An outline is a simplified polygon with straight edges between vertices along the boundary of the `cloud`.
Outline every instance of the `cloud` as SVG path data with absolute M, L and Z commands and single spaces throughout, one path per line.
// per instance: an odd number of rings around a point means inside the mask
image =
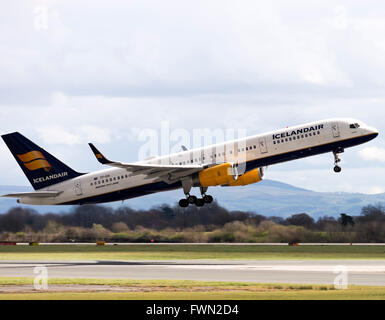
M 61 127 L 55 126 L 42 127 L 37 129 L 38 132 L 44 143 L 49 144 L 62 144 L 71 146 L 78 144 L 83 144 L 89 142 L 101 143 L 105 143 L 110 142 L 110 134 L 108 129 L 87 125 L 70 131 Z
M 23 101 L 30 99 L 30 95 L 45 95 L 59 90 L 69 95 L 147 96 L 238 93 L 292 91 L 300 90 L 303 94 L 326 89 L 329 96 L 344 93 L 346 97 L 358 94 L 354 88 L 358 83 L 363 93 L 369 86 L 363 86 L 362 79 L 370 82 L 370 89 L 375 85 L 384 85 L 382 78 L 385 67 L 383 62 L 384 44 L 382 37 L 385 24 L 382 16 L 375 19 L 363 7 L 347 1 L 336 7 L 332 0 L 310 6 L 304 1 L 297 1 L 299 10 L 293 10 L 291 4 L 281 1 L 259 3 L 247 0 L 240 3 L 233 1 L 195 1 L 193 5 L 183 2 L 165 0 L 160 11 L 156 1 L 116 1 L 107 6 L 101 3 L 90 10 L 89 4 L 80 4 L 74 1 L 52 1 L 44 5 L 34 6 L 28 1 L 24 1 L 25 7 L 2 3 L 2 11 L 9 13 L 0 27 L 1 52 L 0 67 L 3 76 L 0 80 L 0 93 L 3 99 Z M 39 7 L 47 7 L 46 28 L 40 29 L 33 26 L 39 18 Z M 383 91 L 377 89 L 377 94 L 383 95 Z
M 111 140 L 109 129 L 97 127 L 95 126 L 86 125 L 79 128 L 79 133 L 84 137 L 83 140 L 85 139 L 90 142 L 92 141 L 96 143 L 100 143 L 102 144 L 110 142 Z
M 385 150 L 384 148 L 374 147 L 369 147 L 360 151 L 359 153 L 362 159 L 370 161 L 375 161 L 384 162 L 385 164 Z
M 367 194 L 380 194 L 385 193 L 385 188 L 383 187 L 374 186 L 372 187 L 367 190 Z
M 246 0 L 241 2 L 221 0 L 188 2 L 164 0 L 160 9 L 157 0 L 115 0 L 108 4 L 99 0 L 82 2 L 51 0 L 38 3 L 22 0 L 2 3 L 0 9 L 8 14 L 2 16 L 0 29 L 0 133 L 19 131 L 38 143 L 49 144 L 49 148 L 65 160 L 88 169 L 92 158 L 86 143 L 91 142 L 109 144 L 111 155 L 116 154 L 126 161 L 134 161 L 141 146 L 137 138 L 142 129 L 160 129 L 161 121 L 169 121 L 171 129 L 246 129 L 250 135 L 331 117 L 355 117 L 385 132 L 385 92 L 384 87 L 385 55 L 385 5 L 377 1 L 362 2 L 346 0 L 336 3 L 331 0 L 309 2 L 304 0 L 260 2 Z M 332 166 L 332 156 L 325 156 L 273 167 L 277 175 L 301 186 L 340 190 L 360 189 L 352 177 L 346 178 L 346 185 L 339 180 L 328 180 L 320 185 L 321 174 L 310 176 L 310 172 Z M 381 135 L 355 157 L 344 154 L 343 160 L 349 169 L 371 171 L 365 178 L 365 190 L 370 190 L 370 184 L 382 189 L 375 167 L 383 164 L 383 139 Z M 3 168 L 15 168 L 15 162 L 3 147 L 0 154 L 7 153 L 1 159 Z M 13 176 L 10 169 L 0 175 L 11 184 L 17 179 L 18 167 Z M 367 155 L 366 148 L 378 148 Z M 123 143 L 127 154 L 121 154 Z M 297 172 L 299 165 L 305 172 Z M 296 174 L 304 174 L 302 180 Z
M 38 128 L 37 131 L 38 131 L 41 138 L 43 139 L 44 143 L 51 144 L 61 144 L 72 145 L 81 143 L 82 140 L 81 137 L 66 130 L 62 128 L 53 126 L 49 126 L 51 127 L 46 127 Z

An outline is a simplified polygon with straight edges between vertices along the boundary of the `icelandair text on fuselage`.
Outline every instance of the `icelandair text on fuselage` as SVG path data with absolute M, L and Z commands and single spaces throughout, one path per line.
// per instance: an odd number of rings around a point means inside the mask
M 68 176 L 68 172 L 61 172 L 63 173 L 54 174 L 49 176 L 33 179 L 34 183 L 40 183 L 55 179 L 56 179 Z
M 274 134 L 273 136 L 273 140 L 278 139 L 280 139 L 302 134 L 320 130 L 324 128 L 324 127 L 323 123 L 322 125 L 313 126 L 306 128 L 290 131 L 285 132 L 280 134 Z

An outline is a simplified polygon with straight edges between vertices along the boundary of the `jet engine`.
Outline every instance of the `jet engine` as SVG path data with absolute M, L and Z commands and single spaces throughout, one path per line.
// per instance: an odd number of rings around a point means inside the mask
M 238 171 L 238 164 L 224 163 L 219 165 L 206 169 L 198 173 L 193 176 L 193 186 L 196 187 L 228 186 L 243 186 L 256 183 L 262 181 L 263 175 L 264 175 L 263 168 L 258 168 L 239 176 Z
M 252 170 L 242 175 L 235 181 L 229 184 L 229 186 L 233 187 L 238 186 L 243 186 L 252 184 L 257 183 L 262 181 L 264 173 L 263 168 L 259 168 Z
M 222 163 L 224 164 L 217 165 L 213 167 L 205 169 L 198 173 L 193 176 L 193 185 L 196 187 L 207 187 L 225 185 L 229 185 L 237 181 L 238 177 L 237 168 L 235 164 L 227 163 Z

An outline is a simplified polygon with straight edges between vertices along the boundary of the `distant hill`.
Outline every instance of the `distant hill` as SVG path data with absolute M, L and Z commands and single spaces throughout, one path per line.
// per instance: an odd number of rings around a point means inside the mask
M 208 193 L 214 196 L 221 205 L 228 209 L 233 210 L 249 211 L 268 216 L 278 216 L 285 217 L 299 213 L 307 213 L 316 219 L 325 215 L 337 217 L 342 213 L 354 215 L 359 215 L 363 206 L 370 204 L 374 204 L 381 203 L 385 205 L 385 194 L 371 195 L 352 193 L 326 193 L 316 192 L 300 188 L 287 184 L 271 180 L 265 180 L 260 183 L 253 185 L 242 187 L 224 187 L 210 188 Z M 132 207 L 134 209 L 147 209 L 164 204 L 175 205 L 182 196 L 182 190 L 161 193 L 125 201 L 123 205 Z M 52 212 L 65 212 L 70 210 L 72 206 L 25 206 L 33 209 L 41 213 Z M 4 213 L 10 208 L 18 205 L 15 199 L 0 198 L 0 213 Z M 30 191 L 31 187 L 0 186 L 0 194 L 16 192 Z M 107 205 L 115 207 L 121 206 L 122 202 L 117 202 Z

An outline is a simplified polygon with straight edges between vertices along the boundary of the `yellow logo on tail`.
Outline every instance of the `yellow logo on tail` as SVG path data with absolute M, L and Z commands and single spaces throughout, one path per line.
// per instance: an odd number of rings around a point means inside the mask
M 48 172 L 50 171 L 52 167 L 51 166 L 40 151 L 32 151 L 21 155 L 17 155 L 18 158 L 22 161 L 26 168 L 32 171 L 40 169 L 44 169 L 47 173 Z

